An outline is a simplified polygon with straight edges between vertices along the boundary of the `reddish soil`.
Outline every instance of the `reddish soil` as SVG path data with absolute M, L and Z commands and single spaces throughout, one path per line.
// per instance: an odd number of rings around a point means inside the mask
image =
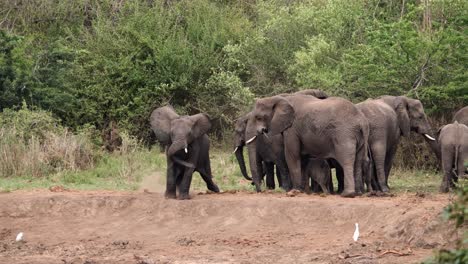
M 337 196 L 301 195 L 291 197 L 278 193 L 229 193 L 208 195 L 194 194 L 192 200 L 165 200 L 160 193 L 136 192 L 89 192 L 61 190 L 21 191 L 0 194 L 0 263 L 156 263 L 417 263 L 431 255 L 434 249 L 449 245 L 455 236 L 452 225 L 441 220 L 441 211 L 449 201 L 449 195 L 422 195 L 409 194 L 392 197 L 363 197 L 348 199 Z M 356 222 L 360 224 L 360 236 L 358 242 L 352 240 Z M 19 232 L 24 232 L 24 241 L 15 242 L 15 238 Z

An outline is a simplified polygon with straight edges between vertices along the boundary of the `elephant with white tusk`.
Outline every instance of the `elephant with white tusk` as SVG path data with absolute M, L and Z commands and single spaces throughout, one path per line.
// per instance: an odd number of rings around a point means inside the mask
M 198 171 L 206 183 L 208 189 L 214 192 L 219 192 L 218 186 L 213 182 L 209 156 L 209 150 L 210 144 L 208 136 L 206 134 L 211 126 L 210 120 L 206 114 L 198 114 L 190 116 L 179 116 L 171 106 L 166 106 L 155 109 L 152 113 L 150 119 L 151 127 L 157 138 L 166 148 L 167 170 L 167 179 L 165 196 L 168 198 L 176 198 L 176 191 L 179 190 L 179 199 L 189 199 L 189 191 L 193 172 Z
M 370 99 L 355 105 L 364 115 L 368 119 L 370 128 L 369 143 L 370 155 L 373 162 L 372 172 L 377 178 L 377 186 L 373 187 L 384 192 L 389 191 L 388 183 L 388 179 L 399 141 L 401 136 L 409 136 L 411 131 L 420 134 L 425 137 L 426 141 L 435 149 L 437 145 L 435 139 L 432 135 L 431 128 L 426 117 L 422 103 L 418 100 L 409 98 L 405 96 L 383 96 L 376 99 Z
M 252 113 L 256 124 L 257 137 L 265 133 L 272 137 L 279 135 L 283 136 L 285 150 L 284 151 L 293 189 L 303 190 L 302 157 L 307 156 L 322 159 L 334 159 L 342 166 L 344 177 L 344 189 L 341 195 L 345 197 L 353 197 L 358 193 L 363 193 L 362 164 L 367 158 L 367 145 L 369 132 L 368 121 L 351 102 L 342 98 L 334 97 L 323 99 L 301 94 L 286 96 L 275 96 L 256 100 L 255 108 Z
M 261 192 L 261 182 L 264 174 L 266 174 L 266 184 L 268 189 L 275 189 L 274 172 L 276 165 L 276 174 L 280 187 L 286 190 L 290 190 L 290 183 L 289 174 L 284 156 L 284 149 L 282 136 L 278 135 L 272 138 L 268 138 L 264 134 L 260 135 L 256 135 L 255 122 L 250 112 L 244 116 L 238 119 L 235 125 L 235 134 L 234 138 L 235 144 L 235 153 L 244 178 L 252 181 L 256 188 L 257 192 Z M 249 155 L 249 161 L 252 177 L 251 179 L 247 173 L 243 153 L 243 149 L 246 145 Z

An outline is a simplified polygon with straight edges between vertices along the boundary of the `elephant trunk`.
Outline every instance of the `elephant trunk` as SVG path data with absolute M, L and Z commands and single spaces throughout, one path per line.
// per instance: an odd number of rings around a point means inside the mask
M 243 154 L 243 150 L 244 146 L 243 145 L 239 145 L 241 146 L 236 147 L 235 154 L 240 167 L 241 172 L 244 178 L 250 181 L 252 180 L 252 178 L 248 176 L 248 174 L 246 168 L 245 162 Z
M 257 159 L 257 154 L 256 145 L 255 143 L 253 144 L 249 144 L 248 146 L 249 160 L 251 171 L 253 182 L 256 188 L 256 192 L 261 192 L 261 177 L 263 174 L 262 162 L 258 160 Z
M 193 164 L 182 160 L 175 155 L 177 151 L 184 149 L 185 149 L 185 152 L 188 153 L 188 145 L 186 141 L 184 140 L 175 140 L 170 146 L 167 151 L 167 156 L 173 160 L 174 160 L 174 162 L 178 163 L 186 167 L 192 168 L 196 168 L 195 167 Z
M 424 137 L 425 141 L 427 142 L 431 149 L 434 153 L 436 155 L 437 159 L 439 162 L 440 164 L 441 158 L 441 152 L 438 140 L 432 140 L 426 137 Z

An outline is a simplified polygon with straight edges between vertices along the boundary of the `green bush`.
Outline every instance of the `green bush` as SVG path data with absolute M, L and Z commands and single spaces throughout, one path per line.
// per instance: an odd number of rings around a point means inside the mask
M 0 39 L 0 109 L 20 109 L 23 101 L 33 107 L 50 111 L 66 126 L 75 130 L 87 124 L 101 130 L 111 121 L 116 121 L 119 127 L 147 142 L 151 138 L 147 119 L 152 109 L 170 103 L 182 114 L 208 112 L 213 118 L 215 135 L 219 135 L 232 126 L 232 121 L 252 104 L 252 97 L 259 97 L 306 88 L 320 88 L 333 95 L 345 97 L 355 102 L 385 94 L 413 96 L 423 102 L 427 113 L 434 117 L 450 120 L 453 112 L 463 106 L 468 105 L 467 46 L 466 22 L 468 1 L 454 0 L 420 1 L 336 0 L 332 1 L 314 0 L 289 1 L 279 0 L 257 1 L 183 0 L 176 1 L 156 0 L 149 1 L 133 0 L 80 0 L 74 1 L 33 0 L 23 1 L 0 1 Z

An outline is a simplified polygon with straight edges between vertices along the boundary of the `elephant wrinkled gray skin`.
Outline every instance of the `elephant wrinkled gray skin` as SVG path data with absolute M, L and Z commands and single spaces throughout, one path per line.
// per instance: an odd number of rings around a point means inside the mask
M 463 124 L 467 126 L 468 126 L 468 106 L 463 107 L 463 108 L 456 112 L 453 118 L 453 122 L 457 121 L 458 123 Z
M 468 160 L 468 127 L 456 121 L 452 124 L 446 125 L 440 129 L 438 140 L 440 145 L 442 162 L 443 178 L 440 188 L 440 192 L 448 192 L 450 187 L 453 187 L 458 178 L 462 177 L 464 173 L 464 162 Z
M 235 124 L 234 137 L 234 152 L 237 160 L 240 167 L 241 172 L 244 178 L 250 181 L 252 180 L 252 178 L 248 176 L 248 175 L 243 154 L 243 149 L 246 143 L 245 135 L 247 124 L 248 121 L 250 117 L 250 113 L 248 113 L 237 120 Z
M 272 137 L 279 134 L 283 134 L 286 160 L 294 189 L 303 190 L 302 186 L 301 157 L 307 155 L 311 157 L 324 159 L 333 158 L 340 164 L 344 172 L 344 189 L 341 195 L 345 197 L 355 197 L 356 191 L 360 192 L 364 190 L 362 179 L 362 165 L 367 156 L 367 143 L 369 132 L 368 121 L 352 103 L 342 98 L 333 97 L 321 100 L 312 96 L 300 95 L 293 95 L 286 97 L 276 96 L 260 99 L 256 101 L 253 117 L 256 121 L 256 127 L 257 135 L 266 135 Z
M 327 194 L 329 193 L 333 193 L 333 187 L 331 175 L 331 169 L 328 162 L 326 160 L 320 159 L 306 158 L 308 159 L 303 160 L 303 167 L 302 171 L 303 175 L 303 180 L 305 180 L 305 192 L 308 193 L 310 189 L 314 192 L 318 192 L 322 191 L 322 192 Z
M 427 141 L 436 146 L 435 140 L 431 135 L 431 128 L 428 122 L 421 101 L 403 96 L 383 96 L 377 99 L 370 99 L 355 105 L 362 112 L 369 122 L 370 131 L 369 140 L 369 146 L 373 163 L 374 171 L 370 172 L 376 175 L 378 186 L 374 186 L 374 188 L 378 187 L 381 191 L 385 192 L 389 191 L 388 184 L 388 178 L 401 135 L 407 136 L 413 131 L 425 136 Z
M 240 167 L 242 175 L 248 180 L 252 179 L 247 174 L 243 153 L 243 147 L 247 144 L 249 155 L 249 160 L 253 181 L 257 191 L 261 191 L 261 180 L 266 172 L 266 183 L 268 189 L 275 189 L 274 174 L 274 167 L 276 164 L 276 173 L 280 187 L 286 190 L 290 190 L 291 184 L 288 170 L 284 155 L 284 148 L 282 135 L 276 135 L 270 138 L 266 137 L 262 134 L 257 136 L 255 124 L 256 120 L 252 118 L 251 112 L 238 119 L 235 125 L 235 134 L 234 139 L 235 149 L 234 151 Z M 310 95 L 324 100 L 328 95 L 322 91 L 317 89 L 309 89 L 296 92 L 293 94 L 281 94 L 281 96 L 301 95 Z
M 257 192 L 261 192 L 261 181 L 264 171 L 266 174 L 266 184 L 269 189 L 275 189 L 274 174 L 274 167 L 276 164 L 276 171 L 280 187 L 286 190 L 290 190 L 290 185 L 289 174 L 284 155 L 284 149 L 282 135 L 277 135 L 273 137 L 269 138 L 263 135 L 256 136 L 255 118 L 249 113 L 241 118 L 236 123 L 235 143 L 236 147 L 235 151 L 241 170 L 245 170 L 245 163 L 243 157 L 243 147 L 247 145 L 249 156 L 249 160 L 252 177 Z M 245 130 L 243 139 L 242 140 L 241 131 L 244 127 Z M 248 175 L 246 171 L 244 176 L 247 180 Z
M 190 116 L 179 116 L 171 106 L 166 106 L 155 109 L 150 116 L 150 123 L 158 141 L 166 147 L 167 175 L 167 182 L 165 196 L 168 198 L 176 198 L 176 191 L 179 190 L 179 199 L 189 199 L 189 191 L 193 172 L 198 171 L 206 183 L 208 189 L 214 192 L 219 192 L 218 186 L 213 182 L 209 157 L 209 139 L 206 134 L 211 126 L 208 116 L 205 114 L 198 114 Z

